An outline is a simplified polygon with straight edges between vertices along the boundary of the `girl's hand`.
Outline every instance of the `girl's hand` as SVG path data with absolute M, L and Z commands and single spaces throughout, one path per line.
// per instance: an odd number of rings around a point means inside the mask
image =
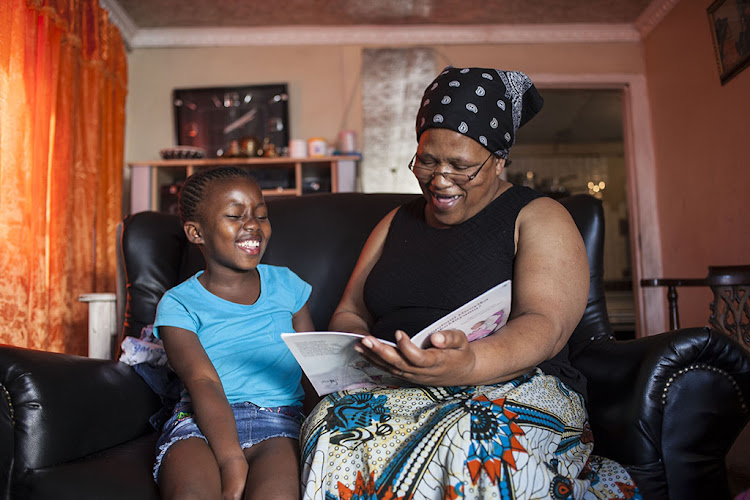
M 467 385 L 473 383 L 471 376 L 476 360 L 476 356 L 464 333 L 458 330 L 448 330 L 432 334 L 430 338 L 433 347 L 425 349 L 418 348 L 403 331 L 396 331 L 397 349 L 381 342 L 376 338 L 371 336 L 365 337 L 356 349 L 374 364 L 398 377 L 417 384 L 433 386 L 444 386 Z
M 248 464 L 243 454 L 219 464 L 220 476 L 221 476 L 222 496 L 222 500 L 243 500 L 248 471 Z

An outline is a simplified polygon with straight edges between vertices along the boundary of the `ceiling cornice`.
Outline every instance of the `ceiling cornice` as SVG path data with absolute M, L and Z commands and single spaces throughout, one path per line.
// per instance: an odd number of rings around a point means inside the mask
M 116 0 L 100 0 L 101 5 L 108 13 L 110 21 L 118 27 L 122 37 L 128 47 L 132 48 L 131 42 L 139 30 L 138 26 L 137 26 L 122 8 Z
M 120 30 L 128 49 L 184 47 L 324 45 L 407 45 L 479 44 L 544 43 L 602 43 L 637 42 L 645 38 L 663 19 L 680 0 L 653 0 L 633 24 L 551 24 L 529 25 L 412 25 L 316 26 L 288 26 L 232 28 L 221 27 L 211 28 L 139 28 L 115 0 L 100 0 L 103 7 L 108 11 L 110 19 Z
M 680 0 L 653 0 L 647 7 L 634 23 L 634 26 L 638 31 L 644 40 L 653 30 L 667 15 Z
M 587 43 L 610 42 L 638 42 L 641 34 L 631 25 L 625 24 L 594 25 L 590 24 L 555 24 L 551 25 L 439 25 L 384 26 L 380 25 L 352 26 L 289 26 L 242 28 L 191 28 L 139 29 L 130 40 L 130 45 L 135 48 L 218 46 L 355 45 L 414 45 L 532 43 Z

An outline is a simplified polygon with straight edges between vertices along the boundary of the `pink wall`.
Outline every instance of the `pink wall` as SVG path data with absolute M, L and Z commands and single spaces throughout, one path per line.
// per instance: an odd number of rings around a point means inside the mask
M 706 9 L 712 0 L 681 0 L 644 42 L 644 57 L 653 124 L 653 133 L 656 161 L 656 189 L 661 230 L 664 277 L 705 277 L 708 265 L 750 264 L 750 118 L 750 67 L 724 85 L 720 84 Z M 697 326 L 707 324 L 711 292 L 706 289 L 679 288 L 681 326 Z

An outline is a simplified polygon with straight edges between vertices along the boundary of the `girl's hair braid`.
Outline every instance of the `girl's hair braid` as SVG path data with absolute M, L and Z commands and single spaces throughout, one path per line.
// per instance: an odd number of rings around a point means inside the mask
M 248 170 L 233 166 L 221 166 L 212 168 L 200 170 L 188 177 L 180 191 L 179 198 L 179 212 L 182 223 L 189 221 L 195 221 L 199 214 L 199 208 L 208 186 L 213 182 L 218 180 L 235 179 L 243 178 L 248 179 L 257 184 L 257 182 Z

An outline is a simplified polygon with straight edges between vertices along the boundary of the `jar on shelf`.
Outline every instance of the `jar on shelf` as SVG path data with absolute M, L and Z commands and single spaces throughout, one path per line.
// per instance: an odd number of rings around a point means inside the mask
M 254 157 L 263 156 L 263 147 L 260 142 L 256 137 L 250 136 L 246 136 L 241 139 L 240 144 L 240 149 L 241 155 L 248 157 Z

